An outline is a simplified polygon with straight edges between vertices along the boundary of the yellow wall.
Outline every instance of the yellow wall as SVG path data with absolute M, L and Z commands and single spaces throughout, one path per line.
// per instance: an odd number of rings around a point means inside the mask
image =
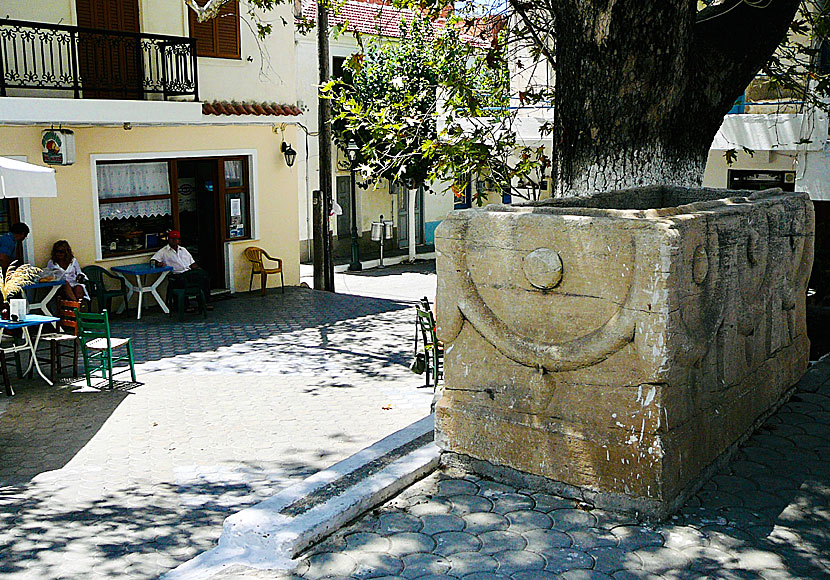
M 241 252 L 249 245 L 262 245 L 270 254 L 284 259 L 285 284 L 297 284 L 299 280 L 299 243 L 296 177 L 294 170 L 287 167 L 279 154 L 280 136 L 273 133 L 270 126 L 183 126 L 179 127 L 140 127 L 127 131 L 120 128 L 72 128 L 75 133 L 77 160 L 73 166 L 57 167 L 58 198 L 31 199 L 31 223 L 36 265 L 45 266 L 53 241 L 64 238 L 68 240 L 82 266 L 96 263 L 106 268 L 125 263 L 135 263 L 149 260 L 149 254 L 95 261 L 94 197 L 90 161 L 91 154 L 136 153 L 173 153 L 186 158 L 187 152 L 208 151 L 231 155 L 234 150 L 256 150 L 256 206 L 259 219 L 257 239 L 232 242 L 235 286 L 237 290 L 247 290 L 250 267 Z M 25 155 L 30 162 L 41 164 L 40 136 L 42 127 L 0 127 L 0 155 Z M 296 129 L 290 125 L 286 130 L 286 138 L 296 142 Z M 279 281 L 272 276 L 269 285 L 278 285 Z

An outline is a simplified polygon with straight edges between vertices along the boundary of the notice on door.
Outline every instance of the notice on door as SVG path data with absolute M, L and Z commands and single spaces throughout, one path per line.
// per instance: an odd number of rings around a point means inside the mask
M 244 237 L 244 224 L 242 216 L 242 208 L 241 199 L 237 198 L 232 198 L 230 201 L 230 218 L 228 226 L 229 228 L 229 237 L 232 238 Z

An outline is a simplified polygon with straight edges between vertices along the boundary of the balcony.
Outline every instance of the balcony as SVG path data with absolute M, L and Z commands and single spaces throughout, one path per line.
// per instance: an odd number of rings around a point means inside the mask
M 96 29 L 4 19 L 0 19 L 0 97 L 59 97 L 79 99 L 120 99 L 143 100 L 198 100 L 197 62 L 195 40 L 191 38 Z

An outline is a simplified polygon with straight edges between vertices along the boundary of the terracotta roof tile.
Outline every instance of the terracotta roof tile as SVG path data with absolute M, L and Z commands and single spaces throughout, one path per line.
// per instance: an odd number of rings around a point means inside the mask
M 230 103 L 226 101 L 202 102 L 202 111 L 203 115 L 231 115 L 235 116 L 246 115 L 295 116 L 301 115 L 302 111 L 297 107 L 293 105 L 280 105 L 276 103 L 258 103 L 254 102 L 234 103 Z
M 341 25 L 348 20 L 348 31 L 397 38 L 401 37 L 400 25 L 402 18 L 411 23 L 414 17 L 414 11 L 409 9 L 401 9 L 388 4 L 388 0 L 346 0 L 337 13 L 330 13 L 330 26 Z M 316 20 L 317 0 L 303 0 L 302 15 L 304 19 Z M 462 38 L 471 44 L 484 47 L 488 46 L 489 42 L 471 34 L 463 34 Z M 433 22 L 434 29 L 441 29 L 446 21 Z

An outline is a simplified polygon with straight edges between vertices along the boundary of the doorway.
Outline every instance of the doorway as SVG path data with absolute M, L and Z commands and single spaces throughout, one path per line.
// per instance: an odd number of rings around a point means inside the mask
M 212 289 L 221 289 L 226 287 L 226 279 L 223 236 L 221 234 L 221 215 L 219 205 L 217 163 L 215 159 L 194 159 L 175 161 L 175 177 L 179 227 L 181 235 L 181 244 L 190 251 L 197 263 L 209 273 Z
M 402 249 L 408 247 L 408 230 L 409 226 L 408 213 L 410 191 L 404 187 L 398 187 L 397 200 L 398 198 L 398 247 Z M 424 244 L 423 201 L 424 197 L 423 186 L 417 190 L 415 204 L 415 240 L 416 246 Z
M 336 217 L 336 221 L 337 235 L 338 239 L 346 239 L 350 237 L 351 227 L 351 176 L 337 176 L 336 181 L 336 201 L 342 210 L 342 214 Z

